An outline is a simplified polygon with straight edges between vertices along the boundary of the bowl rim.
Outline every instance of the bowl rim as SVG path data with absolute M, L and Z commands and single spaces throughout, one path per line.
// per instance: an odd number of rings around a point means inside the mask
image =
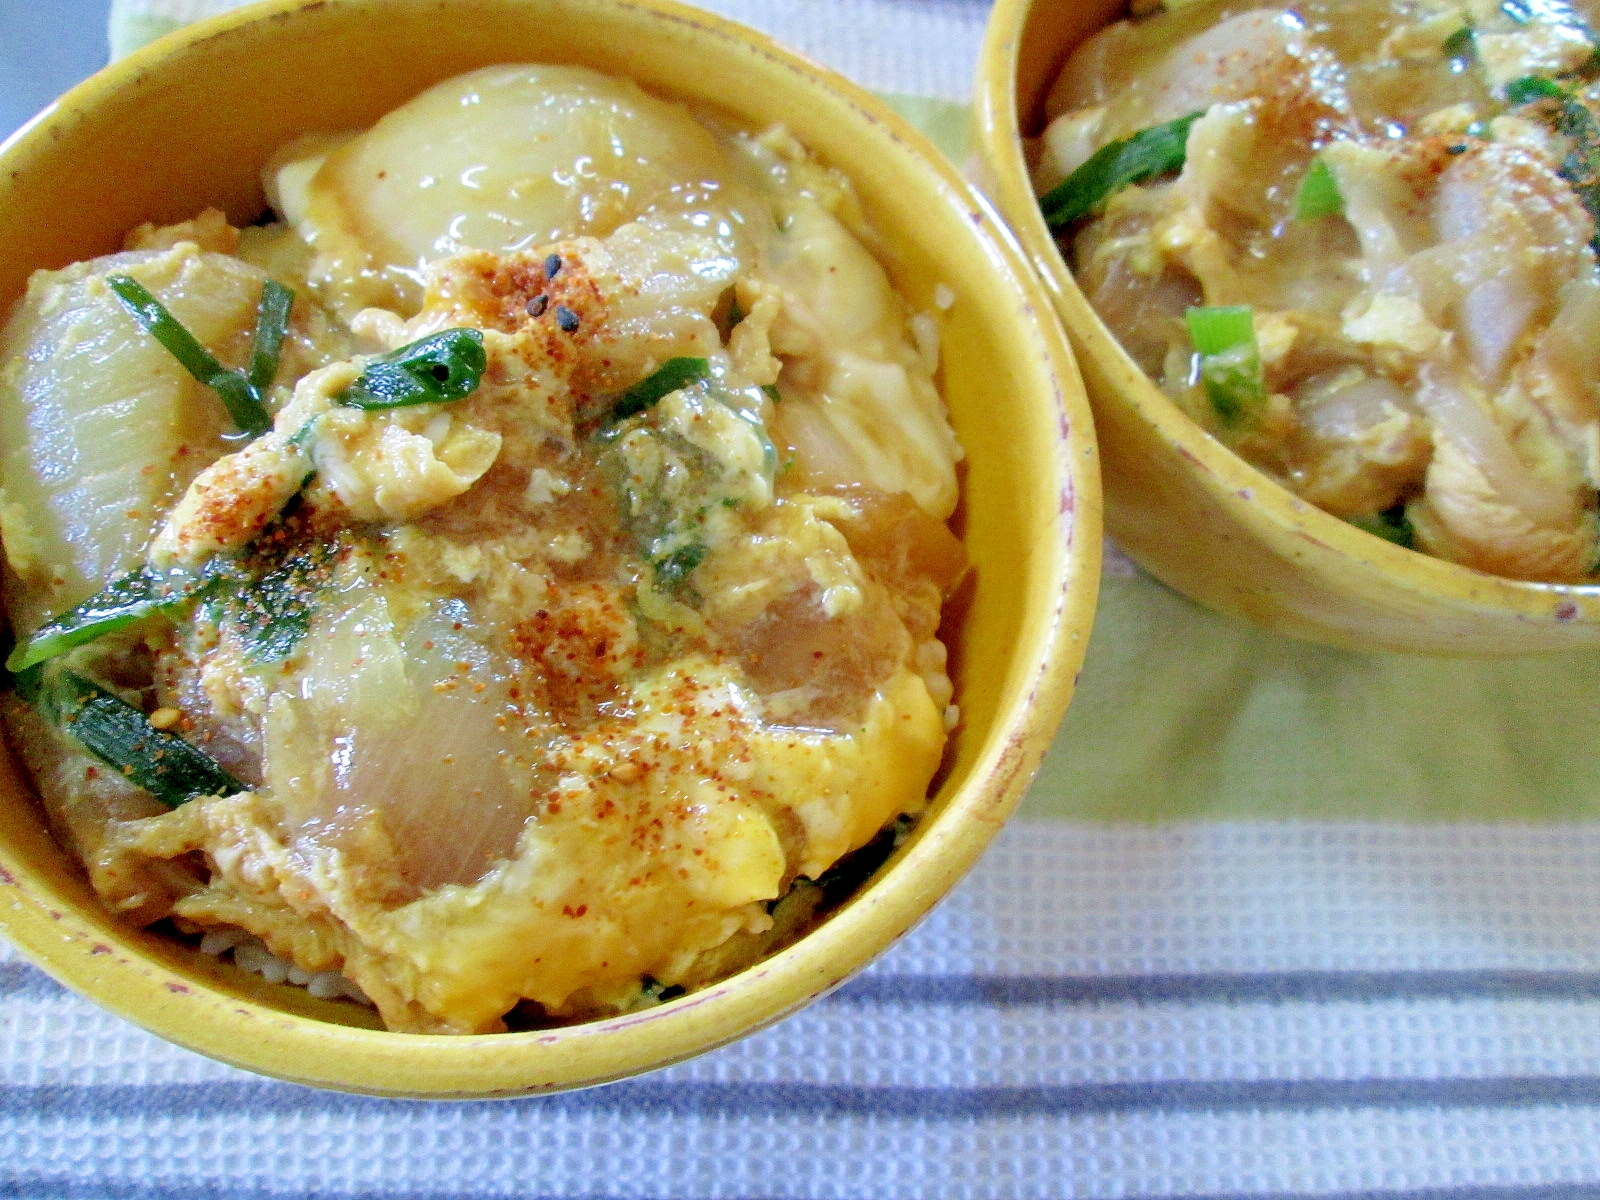
M 984 161 L 986 184 L 1051 297 L 1078 356 L 1120 384 L 1118 401 L 1195 469 L 1222 510 L 1262 542 L 1293 558 L 1305 555 L 1308 546 L 1382 574 L 1414 597 L 1444 599 L 1474 610 L 1500 610 L 1514 620 L 1540 623 L 1600 623 L 1600 583 L 1567 583 L 1521 580 L 1495 575 L 1393 544 L 1313 505 L 1231 450 L 1173 403 L 1133 361 L 1087 300 L 1061 255 L 1040 211 L 1022 150 L 1018 66 L 1029 17 L 1045 0 L 995 0 L 978 59 L 973 114 L 977 153 Z
M 24 955 L 64 984 L 164 1038 L 230 1064 L 300 1083 L 365 1094 L 443 1099 L 524 1095 L 595 1085 L 678 1062 L 760 1029 L 832 989 L 888 948 L 964 875 L 1026 791 L 1075 687 L 1097 598 L 1101 540 L 1098 463 L 1087 401 L 1069 346 L 1026 259 L 999 216 L 918 131 L 866 90 L 736 22 L 668 0 L 584 0 L 578 7 L 625 15 L 630 20 L 691 26 L 723 55 L 765 60 L 804 79 L 848 114 L 858 136 L 886 139 L 926 167 L 929 186 L 946 208 L 958 208 L 1020 316 L 1032 318 L 1022 345 L 1042 394 L 1048 384 L 1060 433 L 1047 470 L 1060 495 L 1061 517 L 1031 534 L 1042 590 L 1054 592 L 1054 610 L 1039 624 L 1038 645 L 1015 661 L 1022 684 L 1000 699 L 988 736 L 967 777 L 870 885 L 798 942 L 727 979 L 650 1010 L 594 1022 L 526 1032 L 462 1036 L 402 1034 L 330 1023 L 216 990 L 145 948 L 109 914 L 78 912 L 44 879 L 0 844 L 0 930 Z M 321 11 L 371 8 L 374 0 L 268 0 L 182 28 L 112 64 L 48 107 L 0 146 L 0 161 L 49 137 L 53 124 L 108 103 L 132 82 L 207 43 L 268 22 L 291 23 Z M 528 0 L 573 9 L 572 0 Z

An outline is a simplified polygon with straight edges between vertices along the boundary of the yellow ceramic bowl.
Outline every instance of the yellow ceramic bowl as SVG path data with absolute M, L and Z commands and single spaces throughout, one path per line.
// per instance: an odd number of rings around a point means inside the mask
M 941 282 L 958 296 L 943 320 L 944 382 L 955 426 L 967 450 L 960 525 L 973 565 L 951 651 L 962 716 L 934 803 L 910 840 L 843 909 L 792 947 L 719 984 L 639 1015 L 538 1032 L 452 1038 L 385 1033 L 365 1010 L 273 985 L 110 917 L 50 834 L 10 759 L 0 760 L 0 932 L 56 977 L 138 1024 L 217 1059 L 300 1082 L 369 1093 L 440 1097 L 511 1095 L 590 1085 L 672 1063 L 762 1027 L 840 983 L 909 929 L 966 871 L 1022 795 L 1066 706 L 1089 632 L 1098 576 L 1101 527 L 1098 471 L 1086 401 L 1047 299 L 994 215 L 917 134 L 871 96 L 749 31 L 702 13 L 647 0 L 301 0 L 258 7 L 169 37 L 78 87 L 0 152 L 0 312 L 20 295 L 30 272 L 109 252 L 135 223 L 183 219 L 209 204 L 249 221 L 265 207 L 257 172 L 272 150 L 299 131 L 362 126 L 438 80 L 497 61 L 572 62 L 631 77 L 661 94 L 720 105 L 750 127 L 784 122 L 825 161 L 854 179 L 901 292 L 928 308 Z
M 1075 284 L 1042 218 L 1029 179 L 1020 138 L 1042 132 L 1044 99 L 1070 51 L 1090 34 L 1126 13 L 1126 0 L 996 0 L 981 55 L 973 115 L 983 185 L 1009 220 L 1048 287 L 1077 354 L 1093 407 L 1103 460 L 1108 531 L 1140 564 L 1167 583 L 1216 609 L 1253 620 L 1287 634 L 1353 648 L 1450 653 L 1505 654 L 1600 645 L 1600 587 L 1528 583 L 1498 578 L 1394 546 L 1308 504 L 1229 451 L 1173 405 L 1124 352 Z

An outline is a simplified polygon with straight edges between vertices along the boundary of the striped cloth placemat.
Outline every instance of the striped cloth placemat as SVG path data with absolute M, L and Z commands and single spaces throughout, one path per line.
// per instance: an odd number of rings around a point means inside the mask
M 1230 824 L 1142 828 L 1024 819 L 1009 827 L 977 870 L 922 927 L 863 977 L 775 1028 L 683 1066 L 591 1091 L 517 1102 L 424 1104 L 353 1098 L 255 1078 L 172 1047 L 107 1015 L 18 963 L 0 965 L 0 1195 L 86 1197 L 1000 1197 L 1458 1197 L 1469 1200 L 1600 1197 L 1600 953 L 1591 934 L 1600 896 L 1600 829 L 1470 827 L 1430 831 L 1364 824 Z
M 588 1092 L 504 1103 L 426 1104 L 347 1097 L 260 1079 L 167 1045 L 64 991 L 0 946 L 0 1196 L 154 1200 L 222 1197 L 432 1200 L 507 1196 L 556 1198 L 1137 1197 L 1153 1200 L 1600 1200 L 1600 757 L 1589 748 L 1600 655 L 1479 664 L 1360 655 L 1300 646 L 1196 609 L 1114 558 L 1080 692 L 1035 789 L 977 869 L 930 918 L 861 978 L 776 1027 L 691 1063 Z M 987 5 L 976 0 L 721 0 L 711 4 L 889 94 L 955 153 Z M 117 0 L 111 39 L 120 48 L 229 4 L 223 0 Z

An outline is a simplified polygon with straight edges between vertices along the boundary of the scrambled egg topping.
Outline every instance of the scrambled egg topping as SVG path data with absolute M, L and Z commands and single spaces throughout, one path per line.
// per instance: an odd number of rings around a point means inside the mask
M 20 639 L 127 571 L 228 581 L 71 650 L 60 660 L 209 755 L 244 786 L 165 809 L 42 707 L 8 696 L 7 722 L 59 832 L 108 904 L 138 922 L 246 932 L 304 972 L 342 971 L 396 1030 L 461 1032 L 616 1011 L 733 970 L 789 933 L 779 901 L 923 803 L 955 713 L 937 626 L 965 558 L 944 523 L 955 506 L 957 448 L 934 384 L 936 352 L 867 250 L 849 186 L 783 134 L 731 131 L 619 82 L 574 68 L 506 67 L 444 83 L 355 137 L 305 139 L 285 149 L 267 175 L 282 223 L 237 231 L 212 212 L 178 226 L 135 230 L 124 254 L 36 276 L 0 342 L 1 509 L 8 608 Z M 299 292 L 269 401 L 272 429 L 241 446 L 218 402 L 123 312 L 106 281 L 117 274 L 138 279 L 225 364 L 246 361 L 262 283 L 271 275 Z M 475 330 L 484 350 L 482 379 L 465 399 L 378 409 L 347 402 L 374 358 L 447 330 Z M 682 359 L 704 365 L 645 403 L 623 403 L 631 389 Z

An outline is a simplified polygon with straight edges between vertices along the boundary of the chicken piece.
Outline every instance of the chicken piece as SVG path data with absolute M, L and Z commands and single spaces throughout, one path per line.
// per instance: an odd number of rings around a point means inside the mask
M 1494 405 L 1459 372 L 1430 365 L 1419 374 L 1416 400 L 1433 422 L 1435 450 L 1427 474 L 1423 499 L 1410 509 L 1422 550 L 1493 573 L 1528 579 L 1573 579 L 1589 573 L 1597 559 L 1594 495 L 1563 450 L 1516 408 L 1526 405 L 1511 390 Z
M 1291 485 L 1299 495 L 1337 515 L 1356 516 L 1384 511 L 1419 487 L 1433 448 L 1426 422 L 1412 411 L 1403 390 L 1390 380 L 1349 366 L 1305 379 L 1295 391 L 1295 411 L 1300 424 L 1287 449 Z
M 1578 580 L 1590 574 L 1597 560 L 1597 537 L 1600 533 L 1594 510 L 1574 502 L 1564 513 L 1547 520 L 1537 520 L 1499 491 L 1487 474 L 1457 442 L 1442 441 L 1436 447 L 1428 472 L 1424 501 L 1408 509 L 1420 548 L 1434 555 L 1493 574 L 1529 580 Z
M 1066 112 L 1101 106 L 1107 110 L 1100 133 L 1105 141 L 1220 104 L 1256 97 L 1278 97 L 1280 110 L 1306 104 L 1330 124 L 1344 120 L 1350 109 L 1334 58 L 1308 38 L 1304 21 L 1292 11 L 1266 8 L 1235 15 L 1182 40 L 1173 41 L 1174 25 L 1114 23 L 1082 44 L 1070 58 L 1047 99 L 1046 112 L 1053 119 Z
M 1450 159 L 1443 141 L 1414 145 L 1341 138 L 1321 150 L 1321 159 L 1333 173 L 1342 202 L 1342 217 L 1354 230 L 1360 242 L 1362 279 L 1372 291 L 1405 291 L 1407 280 L 1392 278 L 1408 257 L 1432 244 L 1434 237 L 1428 202 L 1439 174 Z
M 1600 490 L 1600 341 L 1593 333 L 1600 325 L 1600 280 L 1585 278 L 1572 281 L 1562 289 L 1557 314 L 1542 334 L 1533 353 L 1519 366 L 1518 384 L 1547 417 L 1553 435 L 1561 440 L 1582 471 L 1588 487 Z
M 1474 281 L 1458 299 L 1454 318 L 1480 382 L 1496 388 L 1530 330 L 1554 314 L 1562 286 L 1594 270 L 1594 256 L 1588 245 L 1595 233 L 1594 221 L 1553 165 L 1518 147 L 1486 142 L 1457 157 L 1440 176 L 1433 206 L 1434 221 L 1442 252 L 1452 245 L 1468 248 L 1475 242 L 1489 249 L 1497 268 L 1490 277 Z

